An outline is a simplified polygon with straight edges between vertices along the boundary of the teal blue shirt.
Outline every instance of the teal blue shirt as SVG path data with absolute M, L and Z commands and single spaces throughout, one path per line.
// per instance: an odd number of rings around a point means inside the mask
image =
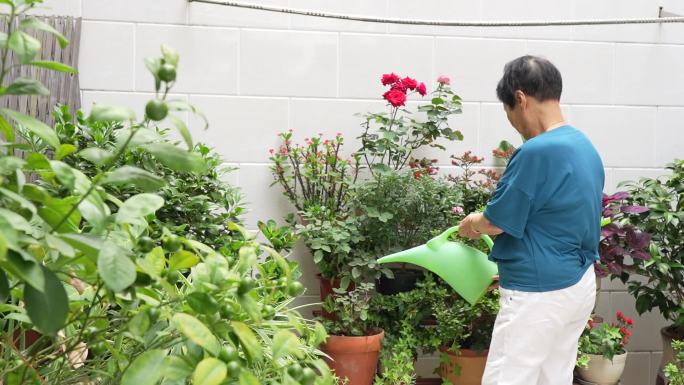
M 574 127 L 566 125 L 539 135 L 525 142 L 513 155 L 501 179 L 491 200 L 487 204 L 484 215 L 490 222 L 504 231 L 496 239 L 490 258 L 498 264 L 501 288 L 533 292 L 553 291 L 569 287 L 578 282 L 586 271 L 598 257 L 604 176 L 603 164 L 595 148 L 586 136 Z

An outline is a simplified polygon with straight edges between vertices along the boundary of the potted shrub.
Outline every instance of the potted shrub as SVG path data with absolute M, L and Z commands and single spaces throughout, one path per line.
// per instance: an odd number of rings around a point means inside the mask
M 455 213 L 452 208 L 460 205 L 462 193 L 445 178 L 437 178 L 427 175 L 416 176 L 410 169 L 403 171 L 388 171 L 356 187 L 356 209 L 359 214 L 360 231 L 365 236 L 359 247 L 376 259 L 381 256 L 420 245 L 433 237 L 435 233 L 458 222 L 459 213 Z M 422 275 L 422 271 L 401 264 L 398 268 L 392 268 L 390 272 L 376 268 L 377 273 L 373 278 L 378 279 L 378 292 L 389 295 L 414 289 L 418 278 Z
M 293 130 L 280 134 L 283 143 L 277 151 L 270 150 L 272 163 L 271 170 L 275 180 L 273 184 L 279 184 L 283 189 L 284 194 L 297 210 L 296 216 L 292 216 L 287 220 L 297 228 L 297 232 L 311 252 L 315 263 L 319 269 L 321 301 L 332 293 L 332 289 L 337 287 L 350 288 L 352 269 L 350 265 L 355 246 L 362 238 L 357 229 L 356 219 L 350 211 L 350 203 L 352 199 L 352 187 L 358 176 L 359 163 L 358 158 L 347 160 L 341 158 L 341 151 L 344 140 L 340 133 L 332 139 L 323 139 L 322 136 L 305 139 L 305 144 L 296 144 L 292 142 Z
M 684 342 L 676 340 L 672 342 L 672 347 L 676 355 L 675 356 L 674 361 L 666 365 L 664 372 L 665 376 L 669 382 L 669 385 L 684 385 Z
M 337 295 L 328 297 L 324 305 L 325 310 L 336 316 L 336 320 L 322 319 L 322 322 L 329 334 L 326 341 L 321 345 L 321 349 L 329 356 L 328 363 L 336 375 L 343 381 L 348 380 L 348 385 L 368 385 L 372 383 L 377 370 L 379 354 L 384 336 L 384 330 L 373 327 L 368 318 L 369 304 L 373 284 L 367 283 L 361 283 L 354 290 L 347 292 L 341 289 L 335 289 Z
M 617 384 L 623 373 L 627 356 L 626 346 L 631 335 L 633 321 L 621 312 L 617 312 L 617 323 L 607 323 L 595 324 L 591 319 L 579 340 L 577 367 L 579 375 L 582 379 L 598 385 L 613 385 Z
M 499 306 L 499 297 L 498 290 L 489 291 L 476 305 L 471 305 L 443 285 L 439 285 L 431 296 L 431 304 L 436 326 L 428 328 L 429 332 L 424 338 L 424 350 L 428 352 L 439 350 L 440 354 L 440 365 L 437 372 L 443 380 L 448 381 L 455 385 L 479 385 L 481 382 L 491 341 L 491 335 Z
M 633 205 L 647 207 L 649 211 L 629 218 L 634 227 L 652 236 L 649 250 L 650 260 L 636 260 L 633 269 L 636 275 L 643 276 L 646 280 L 629 280 L 629 291 L 636 299 L 636 310 L 640 314 L 656 308 L 672 324 L 661 330 L 664 351 L 661 363 L 661 369 L 674 360 L 674 352 L 671 346 L 674 339 L 684 340 L 684 267 L 684 250 L 681 246 L 684 233 L 684 160 L 677 160 L 667 166 L 670 175 L 656 179 L 644 178 L 637 182 L 624 183 L 630 194 L 629 202 Z
M 415 383 L 415 372 L 414 365 L 416 340 L 413 334 L 413 328 L 407 324 L 402 330 L 399 337 L 393 339 L 388 336 L 387 342 L 381 352 L 380 371 L 375 378 L 374 385 L 411 385 Z

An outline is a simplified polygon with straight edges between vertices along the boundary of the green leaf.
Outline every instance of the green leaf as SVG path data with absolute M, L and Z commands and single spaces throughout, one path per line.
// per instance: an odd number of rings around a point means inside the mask
M 61 254 L 68 257 L 72 257 L 75 256 L 75 251 L 73 247 L 65 241 L 51 234 L 46 234 L 45 238 L 47 246 L 56 250 Z
M 178 313 L 173 316 L 172 320 L 175 327 L 190 340 L 203 348 L 216 357 L 220 349 L 220 345 L 219 342 L 209 329 L 200 321 L 196 318 L 188 314 L 182 313 Z
M 3 195 L 19 204 L 23 209 L 29 210 L 32 214 L 36 215 L 36 207 L 29 201 L 22 196 L 10 190 L 4 188 L 0 188 L 0 193 Z
M 197 366 L 192 376 L 192 381 L 193 385 L 220 385 L 227 376 L 227 368 L 224 362 L 212 357 L 209 357 L 202 360 Z
M 319 346 L 319 345 L 327 340 L 328 334 L 325 328 L 320 322 L 316 321 L 314 327 L 314 332 L 313 339 L 311 344 L 314 346 Z
M 55 155 L 56 160 L 60 160 L 69 155 L 74 153 L 77 149 L 74 145 L 70 144 L 61 144 L 58 149 Z
M 59 237 L 63 239 L 73 247 L 80 251 L 87 256 L 91 258 L 96 259 L 99 254 L 100 250 L 104 249 L 104 242 L 99 238 L 93 235 L 81 234 L 68 233 L 66 234 L 60 234 Z
M 27 64 L 33 66 L 34 66 L 65 73 L 75 74 L 79 72 L 74 68 L 65 64 L 53 61 L 40 61 L 33 61 Z
M 71 190 L 75 190 L 76 176 L 72 167 L 65 163 L 60 161 L 50 161 L 51 167 L 60 183 Z
M 193 147 L 193 142 L 192 137 L 187 127 L 187 126 L 183 120 L 173 115 L 169 115 L 169 117 L 182 137 L 190 151 Z
M 145 170 L 131 166 L 123 166 L 106 175 L 102 183 L 104 184 L 119 185 L 133 185 L 144 191 L 149 192 L 157 191 L 166 185 L 166 181 L 162 178 Z
M 8 37 L 7 33 L 3 32 L 0 32 L 0 48 L 6 48 L 7 46 L 8 41 Z M 0 3 L 8 3 L 6 2 L 10 0 L 2 0 Z
M 231 325 L 235 333 L 240 341 L 242 346 L 251 359 L 257 361 L 262 358 L 262 354 L 261 347 L 255 335 L 251 329 L 245 324 L 241 322 L 237 321 L 232 321 Z
M 26 64 L 32 61 L 41 48 L 41 44 L 38 40 L 22 31 L 14 31 L 9 38 L 8 43 L 9 48 L 17 54 L 22 64 Z
M 178 99 L 171 99 L 167 101 L 167 105 L 170 111 L 188 111 L 199 117 L 203 120 L 204 124 L 204 129 L 208 129 L 208 121 L 205 115 L 195 107 L 184 100 Z
M 261 309 L 259 305 L 250 295 L 242 295 L 238 297 L 238 301 L 243 310 L 244 310 L 255 323 L 259 324 L 262 320 Z
M 114 154 L 101 148 L 91 147 L 92 148 L 87 148 L 79 152 L 78 155 L 82 158 L 90 162 L 99 167 L 101 167 L 108 163 L 114 156 Z
M 192 267 L 196 265 L 200 260 L 198 256 L 188 251 L 184 250 L 179 250 L 171 255 L 169 263 L 169 270 L 172 271 L 184 269 Z
M 65 326 L 69 310 L 69 300 L 63 285 L 56 275 L 46 267 L 41 266 L 44 278 L 44 286 L 40 288 L 35 288 L 29 284 L 25 286 L 24 298 L 26 305 L 26 309 L 28 316 L 37 329 L 44 334 L 53 336 Z
M 50 91 L 38 80 L 24 77 L 19 77 L 11 84 L 4 90 L 3 94 L 8 95 L 49 95 Z
M 239 377 L 239 384 L 242 385 L 260 385 L 260 383 L 257 377 L 250 372 L 246 370 L 241 370 Z
M 26 159 L 27 163 L 26 165 L 27 169 L 32 170 L 43 170 L 51 168 L 48 158 L 44 155 L 36 152 L 32 152 Z
M 179 59 L 179 55 L 177 51 L 173 48 L 167 45 L 163 44 L 161 46 L 161 51 L 165 62 L 174 66 L 177 66 Z
M 143 127 L 136 129 L 134 134 L 129 143 L 129 148 L 134 148 L 146 144 L 159 141 L 163 139 L 155 130 Z M 119 150 L 132 134 L 132 131 L 129 129 L 123 129 L 116 132 L 117 137 L 116 142 L 118 151 Z
M 136 276 L 136 270 L 135 265 L 128 256 L 128 252 L 112 242 L 105 242 L 102 249 L 100 250 L 97 262 L 97 266 L 98 272 L 106 284 L 112 291 L 119 292 L 127 288 L 135 282 Z
M 14 229 L 22 231 L 29 234 L 33 232 L 33 228 L 25 218 L 18 214 L 12 211 L 0 207 L 0 218 L 3 219 L 13 227 Z
M 187 295 L 186 299 L 191 308 L 197 312 L 201 314 L 208 314 L 206 315 L 215 314 L 219 310 L 220 306 L 216 300 L 207 293 L 196 291 L 198 292 L 193 292 Z
M 162 65 L 161 58 L 145 58 L 144 61 L 145 65 L 150 72 L 153 76 L 155 80 L 155 90 L 158 91 L 160 90 L 161 82 L 160 77 L 159 79 L 158 73 Z
M 201 155 L 195 152 L 189 152 L 182 149 L 169 143 L 153 143 L 146 146 L 146 150 L 155 156 L 161 163 L 175 171 L 180 171 L 200 173 L 206 170 L 206 165 Z
M 164 199 L 157 195 L 147 193 L 143 193 L 134 196 L 126 200 L 123 205 L 119 210 L 116 216 L 116 223 L 128 223 L 147 216 L 154 213 L 164 205 Z
M 164 253 L 163 248 L 158 245 L 145 255 L 144 259 L 137 261 L 139 266 L 143 269 L 144 272 L 153 277 L 160 277 L 166 265 L 166 261 Z
M 143 353 L 132 362 L 121 378 L 120 385 L 156 385 L 162 377 L 164 372 L 166 353 L 160 349 L 153 349 Z
M 5 260 L 7 256 L 8 248 L 8 242 L 5 235 L 4 234 L 0 232 L 0 261 Z
M 22 21 L 19 26 L 22 29 L 35 29 L 45 31 L 52 34 L 56 37 L 59 42 L 61 48 L 63 49 L 67 47 L 69 43 L 68 39 L 62 34 L 50 25 L 38 19 L 34 18 L 29 18 Z
M 147 311 L 141 310 L 136 315 L 132 317 L 128 323 L 128 330 L 135 336 L 143 338 L 150 326 L 150 319 L 149 315 Z
M 56 227 L 62 220 L 76 202 L 77 197 L 73 197 L 65 200 L 52 199 L 48 199 L 38 211 L 39 216 L 46 222 L 48 223 L 53 230 L 60 233 L 71 232 L 78 232 L 81 216 L 77 209 L 74 211 L 67 220 L 65 220 L 57 229 Z
M 8 142 L 13 142 L 15 139 L 14 130 L 4 117 L 0 115 L 0 131 Z
M 9 297 L 10 293 L 9 283 L 6 275 L 4 271 L 0 269 L 0 303 L 4 304 L 6 302 Z M 0 238 L 3 238 L 1 234 L 0 233 Z
M 59 147 L 60 143 L 57 135 L 54 130 L 42 122 L 32 117 L 10 109 L 4 108 L 0 110 L 0 111 L 8 116 L 17 123 L 21 125 L 33 133 L 55 149 Z
M 23 159 L 17 157 L 11 156 L 4 156 L 0 158 L 0 175 L 10 175 L 14 173 L 17 169 L 21 169 L 26 163 Z
M 164 377 L 170 380 L 175 381 L 185 380 L 187 378 L 193 373 L 193 369 L 187 361 L 177 356 L 166 356 L 165 368 Z
M 133 110 L 129 108 L 125 107 L 108 105 L 102 104 L 94 104 L 91 110 L 89 119 L 96 122 L 119 121 L 124 121 L 128 120 L 131 121 L 135 120 L 135 114 Z
M 300 348 L 300 343 L 296 336 L 291 332 L 287 330 L 281 330 L 276 333 L 273 339 L 272 349 L 273 357 L 274 361 L 286 356 L 292 354 L 296 353 Z

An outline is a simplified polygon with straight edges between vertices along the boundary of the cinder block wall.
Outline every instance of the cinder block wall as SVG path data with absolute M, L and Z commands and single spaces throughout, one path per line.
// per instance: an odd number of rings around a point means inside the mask
M 464 113 L 452 120 L 464 133 L 465 141 L 450 145 L 447 152 L 437 154 L 444 172 L 450 172 L 448 155 L 470 149 L 486 158 L 502 138 L 519 144 L 520 139 L 510 127 L 493 91 L 506 61 L 527 53 L 544 55 L 557 64 L 565 78 L 563 101 L 567 118 L 591 137 L 603 157 L 607 176 L 607 191 L 613 191 L 619 181 L 663 174 L 666 162 L 684 155 L 684 25 L 660 25 L 510 28 L 450 28 L 358 23 L 270 13 L 174 0 L 46 0 L 44 13 L 83 16 L 80 68 L 83 102 L 86 108 L 96 101 L 133 106 L 141 115 L 143 103 L 150 97 L 153 81 L 143 65 L 143 58 L 157 54 L 160 43 L 173 44 L 182 54 L 176 95 L 189 100 L 206 113 L 212 125 L 208 131 L 195 130 L 194 136 L 209 143 L 240 169 L 230 179 L 242 188 L 251 209 L 247 222 L 253 227 L 257 219 L 279 218 L 290 209 L 277 188 L 268 188 L 271 181 L 267 161 L 267 150 L 277 145 L 276 133 L 293 127 L 299 139 L 322 132 L 329 136 L 341 132 L 351 139 L 359 134 L 359 121 L 352 113 L 382 109 L 380 74 L 391 71 L 415 77 L 431 86 L 438 75 L 446 74 L 465 101 Z M 676 0 L 573 0 L 569 1 L 511 0 L 251 0 L 251 2 L 341 13 L 421 19 L 478 20 L 546 20 L 602 18 L 656 17 L 661 4 L 671 12 L 684 14 L 684 3 Z M 659 330 L 665 323 L 658 314 L 649 314 L 637 319 L 635 335 L 629 346 L 631 353 L 623 383 L 627 385 L 653 384 L 661 349 Z M 622 285 L 605 282 L 597 305 L 600 313 L 610 319 L 617 309 L 635 317 L 634 301 Z M 302 263 L 310 302 L 317 299 L 318 289 L 311 260 L 302 250 L 296 252 Z M 421 373 L 429 374 L 436 361 L 429 357 L 420 360 Z

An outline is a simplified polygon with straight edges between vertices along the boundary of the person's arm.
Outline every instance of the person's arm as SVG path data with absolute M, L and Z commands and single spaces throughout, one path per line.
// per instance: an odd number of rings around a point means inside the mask
M 490 222 L 482 213 L 471 213 L 460 223 L 459 232 L 460 235 L 471 239 L 480 239 L 481 234 L 496 235 L 503 233 L 504 231 Z

